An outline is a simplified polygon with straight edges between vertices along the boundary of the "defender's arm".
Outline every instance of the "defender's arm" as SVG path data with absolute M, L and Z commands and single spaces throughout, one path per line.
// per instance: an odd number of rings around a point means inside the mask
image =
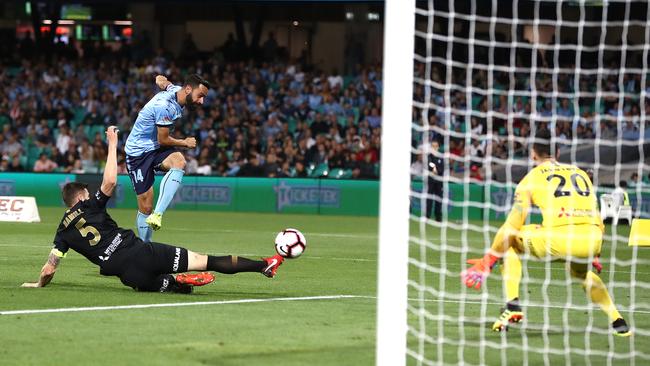
M 103 180 L 100 189 L 106 196 L 111 196 L 117 184 L 117 159 L 118 129 L 114 126 L 109 126 L 106 132 L 108 143 L 108 153 L 103 176 Z
M 53 277 L 60 263 L 61 256 L 59 256 L 53 249 L 49 256 L 47 261 L 44 265 L 41 270 L 40 277 L 38 282 L 31 282 L 23 283 L 20 287 L 26 287 L 33 288 L 44 287 L 49 284 Z

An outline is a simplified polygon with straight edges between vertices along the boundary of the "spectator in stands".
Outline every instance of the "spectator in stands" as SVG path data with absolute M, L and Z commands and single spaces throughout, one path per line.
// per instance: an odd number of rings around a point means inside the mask
M 290 169 L 290 166 L 288 161 L 285 161 L 282 165 L 282 166 L 278 172 L 277 175 L 278 178 L 287 178 L 292 177 L 292 173 Z
M 2 134 L 0 134 L 0 159 L 3 155 L 4 157 L 4 149 L 6 145 L 5 136 Z
M 364 156 L 363 160 L 359 163 L 359 177 L 363 179 L 378 179 L 377 175 L 375 172 L 375 165 L 372 161 L 372 154 L 368 151 Z
M 75 174 L 82 174 L 86 173 L 86 172 L 80 159 L 76 159 L 71 170 L 70 169 L 70 173 Z
M 367 117 L 367 120 L 370 127 L 374 129 L 380 127 L 382 119 L 379 113 L 379 109 L 377 108 L 372 108 L 370 116 Z
M 481 173 L 479 166 L 476 164 L 472 164 L 470 170 L 470 179 L 473 179 L 479 181 L 483 181 L 484 179 Z
M 81 160 L 83 168 L 86 172 L 96 172 L 97 162 L 94 160 L 96 155 L 95 155 L 93 146 L 89 142 L 87 138 L 84 138 L 81 143 L 78 149 L 79 156 Z
M 295 172 L 294 177 L 301 178 L 305 178 L 308 176 L 303 162 L 301 161 L 297 161 L 295 165 Z
M 60 169 L 61 167 L 62 172 L 67 173 L 69 173 L 74 169 L 76 161 L 79 160 L 78 156 L 74 150 L 68 150 L 64 156 L 63 159 L 63 163 L 58 165 Z
M 328 164 L 330 168 L 334 168 L 343 169 L 345 166 L 346 161 L 345 158 L 345 152 L 343 144 L 337 143 L 330 151 L 328 158 Z
M 9 156 L 16 156 L 20 155 L 23 151 L 23 150 L 22 146 L 18 140 L 18 134 L 14 133 L 10 135 L 10 136 L 4 147 L 4 154 L 8 155 Z
M 311 135 L 312 136 L 317 136 L 321 134 L 325 134 L 329 132 L 330 128 L 326 121 L 323 120 L 322 115 L 321 113 L 316 113 L 313 121 L 310 127 Z
M 56 147 L 59 151 L 61 154 L 65 154 L 68 150 L 70 142 L 72 139 L 69 129 L 65 124 L 59 127 L 59 134 L 56 139 Z
M 47 173 L 52 172 L 57 168 L 57 164 L 51 160 L 50 159 L 46 153 L 41 153 L 38 160 L 35 163 L 33 169 L 34 172 L 45 172 Z
M 265 172 L 263 167 L 260 164 L 257 154 L 254 153 L 249 156 L 248 162 L 245 163 L 238 172 L 238 176 L 247 177 L 261 177 L 265 176 Z
M 107 152 L 106 146 L 104 145 L 103 141 L 96 140 L 94 141 L 92 151 L 93 149 L 93 159 L 96 164 L 96 165 L 99 170 L 103 170 L 105 164 Z
M 184 154 L 186 162 L 185 169 L 185 174 L 190 175 L 192 175 L 197 174 L 198 164 L 198 162 L 194 156 L 188 152 L 185 152 Z
M 622 129 L 622 137 L 627 140 L 635 140 L 639 138 L 639 129 L 638 122 L 631 121 L 627 121 L 624 125 Z
M 470 148 L 470 154 L 473 159 L 474 160 L 480 163 L 480 162 L 484 156 L 484 147 L 478 139 L 473 139 Z
M 559 116 L 568 117 L 572 117 L 574 113 L 573 114 L 573 109 L 570 104 L 569 100 L 565 98 L 563 98 L 560 103 L 558 107 L 557 113 Z
M 20 157 L 16 155 L 11 159 L 11 164 L 9 168 L 9 171 L 14 172 L 24 172 L 25 170 L 20 160 Z
M 9 158 L 7 157 L 2 157 L 1 161 L 0 162 L 0 172 L 9 172 L 11 167 L 10 166 Z
M 263 137 L 266 139 L 270 138 L 274 139 L 277 134 L 282 130 L 282 126 L 277 119 L 277 113 L 271 113 L 268 119 L 263 128 Z
M 277 177 L 279 174 L 281 169 L 277 162 L 277 158 L 275 154 L 274 153 L 270 153 L 266 155 L 266 160 L 263 167 L 265 176 L 270 177 Z
M 341 75 L 339 74 L 338 69 L 334 68 L 331 74 L 328 78 L 328 82 L 330 89 L 334 89 L 337 87 L 341 88 L 343 87 L 343 83 L 344 81 Z
M 51 151 L 51 155 L 49 156 L 50 160 L 54 162 L 57 166 L 57 167 L 61 167 L 65 166 L 66 161 L 65 160 L 65 156 L 59 152 L 58 148 L 53 148 L 49 151 Z
M 424 165 L 422 159 L 422 153 L 418 153 L 416 154 L 415 155 L 415 159 L 411 164 L 410 170 L 412 179 L 413 178 L 422 179 L 424 170 Z
M 630 180 L 629 187 L 632 188 L 636 187 L 640 185 L 643 185 L 643 183 L 639 177 L 638 173 L 636 172 L 635 172 L 631 174 Z
M 212 167 L 207 156 L 200 156 L 198 162 L 198 166 L 196 170 L 196 174 L 201 175 L 211 175 L 212 173 Z
M 317 143 L 315 153 L 312 155 L 311 160 L 312 163 L 317 166 L 321 164 L 327 164 L 328 158 L 328 154 L 326 150 L 325 144 L 322 142 L 321 143 Z
M 99 111 L 98 110 L 98 103 L 94 103 L 94 101 L 92 101 L 88 103 L 91 105 L 89 112 L 86 116 L 84 122 L 84 124 L 89 125 L 103 125 L 103 118 Z
M 479 121 L 477 117 L 472 117 L 471 120 L 471 133 L 473 138 L 479 138 L 483 133 L 483 128 L 484 128 L 483 124 Z

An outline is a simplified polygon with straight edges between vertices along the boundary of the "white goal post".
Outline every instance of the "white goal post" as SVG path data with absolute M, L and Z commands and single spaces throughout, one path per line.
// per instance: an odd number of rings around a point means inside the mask
M 386 0 L 385 12 L 383 77 L 384 83 L 383 100 L 380 199 L 378 285 L 377 326 L 377 338 L 376 355 L 377 365 L 394 366 L 404 365 L 406 360 L 407 308 L 407 291 L 409 244 L 409 218 L 411 115 L 413 82 L 415 15 L 415 0 Z

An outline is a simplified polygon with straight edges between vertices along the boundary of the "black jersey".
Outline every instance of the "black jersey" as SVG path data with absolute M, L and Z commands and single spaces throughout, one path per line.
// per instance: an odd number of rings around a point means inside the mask
M 93 263 L 102 267 L 112 263 L 111 259 L 117 253 L 116 257 L 120 257 L 119 253 L 125 252 L 141 242 L 131 230 L 127 230 L 119 227 L 106 211 L 106 204 L 110 198 L 99 189 L 88 200 L 80 201 L 66 211 L 57 230 L 54 240 L 54 248 L 64 254 L 71 248 L 84 256 Z

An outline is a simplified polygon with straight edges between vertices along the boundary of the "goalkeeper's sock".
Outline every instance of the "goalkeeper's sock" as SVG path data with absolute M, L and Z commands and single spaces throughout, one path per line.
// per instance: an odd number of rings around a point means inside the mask
M 632 333 L 629 327 L 624 319 L 620 318 L 619 318 L 612 322 L 612 326 L 615 331 L 617 336 L 625 337 L 629 337 Z
M 136 225 L 139 238 L 145 242 L 150 242 L 152 235 L 153 231 L 151 227 L 146 223 L 146 220 L 149 215 L 146 215 L 138 211 L 136 219 Z
M 226 274 L 233 274 L 241 272 L 261 272 L 266 266 L 266 261 L 255 261 L 247 258 L 228 255 L 230 256 L 208 256 L 206 269 L 210 271 L 214 271 Z
M 589 296 L 592 301 L 600 306 L 600 307 L 608 316 L 611 323 L 622 317 L 613 303 L 606 287 L 598 275 L 591 271 L 588 271 L 586 275 L 583 285 Z
M 502 274 L 505 285 L 506 300 L 511 301 L 518 300 L 519 294 L 519 288 L 522 275 L 522 264 L 519 256 L 512 247 L 507 250 L 503 258 Z
M 519 303 L 519 299 L 517 298 L 513 298 L 515 299 L 509 300 L 506 304 L 506 309 L 510 311 L 516 312 L 520 312 L 522 311 L 521 307 Z
M 159 195 L 154 212 L 162 215 L 166 210 L 170 204 L 176 192 L 180 186 L 184 175 L 184 171 L 180 169 L 172 168 L 166 173 L 161 182 L 160 187 L 160 191 Z

